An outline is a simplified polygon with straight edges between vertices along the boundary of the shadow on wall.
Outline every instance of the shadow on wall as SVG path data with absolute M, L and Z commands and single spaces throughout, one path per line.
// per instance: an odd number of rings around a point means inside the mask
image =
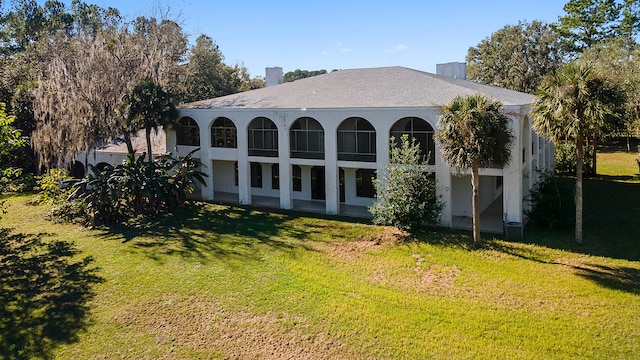
M 0 229 L 0 359 L 11 359 L 52 358 L 52 352 L 59 344 L 76 342 L 78 333 L 87 326 L 88 303 L 94 296 L 92 289 L 93 285 L 102 281 L 96 274 L 96 269 L 89 267 L 93 260 L 87 257 L 76 262 L 71 260 L 78 252 L 71 243 L 62 241 L 42 241 L 44 234 L 38 235 L 11 234 L 8 229 Z

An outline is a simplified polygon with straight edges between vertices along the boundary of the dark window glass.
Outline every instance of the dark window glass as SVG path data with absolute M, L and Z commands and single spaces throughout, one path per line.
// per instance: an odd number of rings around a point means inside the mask
M 375 170 L 371 169 L 358 169 L 356 172 L 356 194 L 358 197 L 362 197 L 375 198 L 375 189 L 373 181 L 375 178 Z
M 279 189 L 279 164 L 272 164 L 271 168 L 272 176 L 272 189 Z
M 262 167 L 260 163 L 253 162 L 252 161 L 250 165 L 251 169 L 251 186 L 254 187 L 258 188 L 262 188 Z
M 301 167 L 297 165 L 292 165 L 292 175 L 293 187 L 293 191 L 302 191 L 302 176 Z
M 179 120 L 178 125 L 176 131 L 176 145 L 195 146 L 200 146 L 200 141 L 199 128 L 196 122 L 192 119 L 188 117 L 184 117 Z
M 237 146 L 237 130 L 234 124 L 230 119 L 222 117 L 215 120 L 212 125 L 211 132 L 211 147 L 236 148 Z

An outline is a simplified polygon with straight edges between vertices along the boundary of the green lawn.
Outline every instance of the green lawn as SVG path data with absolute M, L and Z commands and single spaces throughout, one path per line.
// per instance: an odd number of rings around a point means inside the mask
M 621 173 L 609 164 L 608 153 L 600 160 L 599 177 L 585 183 L 585 246 L 574 246 L 571 233 L 525 228 L 526 244 L 505 242 L 485 235 L 486 247 L 475 251 L 468 233 L 433 228 L 402 241 L 404 235 L 395 230 L 342 219 L 291 213 L 269 213 L 254 209 L 201 203 L 173 214 L 101 230 L 44 221 L 46 208 L 27 205 L 29 196 L 10 196 L 8 211 L 0 222 L 0 227 L 12 228 L 12 244 L 0 253 L 1 280 L 0 358 L 49 357 L 63 359 L 219 359 L 232 358 L 301 359 L 481 359 L 485 358 L 552 359 L 640 359 L 640 221 L 640 182 L 635 173 Z M 10 291 L 37 283 L 46 288 L 48 296 L 10 298 Z M 28 251 L 18 247 L 34 239 L 69 241 L 74 249 L 38 246 Z M 26 261 L 46 254 L 61 255 L 66 265 L 52 261 Z M 6 265 L 30 263 L 29 272 Z M 54 278 L 43 282 L 41 273 Z M 46 265 L 56 271 L 38 270 Z M 44 321 L 47 326 L 32 326 Z M 79 262 L 89 256 L 93 261 Z

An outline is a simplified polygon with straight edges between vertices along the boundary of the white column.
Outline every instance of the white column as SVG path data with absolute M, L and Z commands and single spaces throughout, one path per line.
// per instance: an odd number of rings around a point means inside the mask
M 290 157 L 290 134 L 288 126 L 284 122 L 278 129 L 278 148 L 279 178 L 280 208 L 288 210 L 293 207 L 292 185 Z
M 327 214 L 339 214 L 340 212 L 339 172 L 337 164 L 337 128 L 335 127 L 324 128 L 325 169 L 325 189 L 326 199 L 325 201 Z
M 237 143 L 238 165 L 238 198 L 240 204 L 247 205 L 251 204 L 250 168 L 248 158 L 248 135 L 246 126 L 237 126 Z
M 512 127 L 516 135 L 511 150 L 512 158 L 508 166 L 503 169 L 503 200 L 504 222 L 522 222 L 523 218 L 523 211 L 522 207 L 523 203 L 523 174 L 522 143 L 522 132 L 520 128 L 520 119 L 512 117 Z
M 211 134 L 208 127 L 208 120 L 198 122 L 200 138 L 200 159 L 204 166 L 205 167 L 201 170 L 209 176 L 204 178 L 206 186 L 202 188 L 201 196 L 203 201 L 209 201 L 214 200 L 214 181 L 213 164 L 210 153 L 211 149 L 211 140 L 210 138 Z
M 443 207 L 441 211 L 440 219 L 440 225 L 448 227 L 451 227 L 453 223 L 452 220 L 452 189 L 451 172 L 450 168 L 440 155 L 440 149 L 438 144 L 436 142 L 436 169 L 435 173 L 436 179 L 436 194 L 443 203 Z

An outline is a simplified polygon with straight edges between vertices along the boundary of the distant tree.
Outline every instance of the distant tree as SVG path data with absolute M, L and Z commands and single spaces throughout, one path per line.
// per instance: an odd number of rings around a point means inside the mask
M 262 88 L 266 86 L 264 78 L 260 77 L 253 77 L 252 79 L 248 70 L 244 65 L 236 64 L 234 68 L 236 76 L 239 80 L 240 84 L 238 90 L 240 92 L 252 90 Z
M 579 53 L 610 38 L 623 37 L 630 39 L 637 33 L 640 22 L 638 15 L 638 0 L 626 0 L 622 1 L 612 0 L 570 0 L 563 8 L 567 15 L 559 17 L 558 22 L 555 27 L 572 51 Z
M 593 64 L 594 69 L 600 77 L 604 77 L 608 81 L 618 85 L 624 93 L 626 99 L 625 114 L 622 125 L 627 137 L 627 151 L 631 151 L 631 145 L 629 140 L 632 135 L 640 136 L 640 46 L 634 42 L 630 42 L 623 38 L 615 38 L 596 45 L 591 48 L 584 51 L 580 60 Z M 612 128 L 611 124 L 606 124 L 609 125 L 605 131 L 619 130 L 615 126 Z M 592 166 L 595 170 L 595 162 Z
M 583 63 L 570 63 L 561 68 L 555 73 L 546 77 L 541 85 L 532 108 L 534 130 L 543 137 L 556 142 L 566 139 L 574 139 L 576 146 L 576 217 L 575 239 L 577 244 L 582 244 L 583 240 L 582 226 L 583 222 L 583 168 L 585 140 L 598 133 L 608 124 L 621 116 L 624 98 L 618 88 L 610 84 L 596 75 L 591 66 Z
M 543 76 L 556 70 L 563 62 L 565 55 L 558 33 L 549 25 L 538 21 L 528 22 L 520 22 L 516 25 L 508 25 L 497 31 L 474 47 L 469 48 L 467 56 L 467 76 L 468 80 L 502 87 L 521 92 L 534 93 L 541 81 Z
M 471 174 L 473 191 L 472 195 L 473 211 L 473 232 L 474 244 L 477 248 L 481 245 L 480 230 L 479 179 L 479 166 L 493 165 L 503 167 L 510 162 L 511 152 L 511 146 L 514 136 L 509 124 L 509 119 L 503 110 L 502 104 L 481 94 L 463 96 L 457 96 L 442 108 L 439 120 L 439 128 L 436 134 L 436 139 L 440 145 L 443 158 L 452 168 L 456 173 L 463 173 L 471 168 Z
M 286 82 L 291 82 L 296 80 L 310 77 L 325 74 L 328 72 L 325 69 L 308 71 L 310 70 L 304 70 L 296 69 L 296 70 L 289 72 L 285 73 L 283 77 L 283 81 Z
M 442 208 L 442 204 L 436 194 L 435 178 L 428 173 L 427 167 L 424 162 L 424 155 L 428 158 L 428 154 L 421 154 L 419 144 L 413 139 L 409 140 L 408 135 L 404 134 L 399 142 L 399 146 L 392 148 L 389 164 L 383 170 L 380 177 L 375 180 L 376 192 L 376 200 L 369 210 L 372 214 L 374 223 L 382 225 L 389 225 L 408 230 L 415 229 L 421 226 L 424 222 L 437 223 Z M 392 136 L 391 143 L 396 144 L 395 140 Z
M 236 69 L 224 63 L 224 58 L 219 48 L 215 43 L 212 38 L 203 34 L 196 39 L 196 44 L 192 47 L 188 56 L 188 62 L 185 66 L 185 74 L 182 83 L 182 102 L 189 102 L 207 99 L 230 94 L 238 92 L 240 85 L 240 80 L 236 74 Z

